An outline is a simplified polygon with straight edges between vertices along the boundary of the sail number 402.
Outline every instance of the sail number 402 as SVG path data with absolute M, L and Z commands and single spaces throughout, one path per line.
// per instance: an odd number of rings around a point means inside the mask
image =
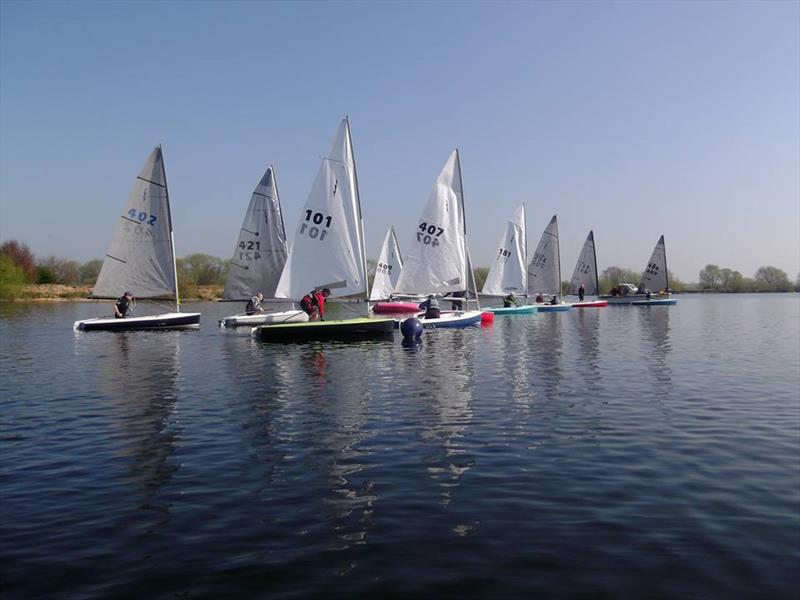
M 444 229 L 433 224 L 429 224 L 426 222 L 422 222 L 418 227 L 417 238 L 419 242 L 428 245 L 435 247 L 439 245 L 439 237 L 443 234 Z
M 157 220 L 157 216 L 148 213 L 144 211 L 138 211 L 134 208 L 132 208 L 127 213 L 131 220 L 137 220 L 141 223 L 150 225 L 154 225 Z
M 307 234 L 310 238 L 322 241 L 327 234 L 327 229 L 331 227 L 332 217 L 327 216 L 320 212 L 315 212 L 311 210 L 305 210 L 305 222 L 301 223 L 300 234 Z

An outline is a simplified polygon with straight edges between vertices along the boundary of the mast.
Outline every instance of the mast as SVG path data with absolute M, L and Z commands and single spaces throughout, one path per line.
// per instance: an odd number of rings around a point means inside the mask
M 595 274 L 595 278 L 596 296 L 599 297 L 600 293 L 599 284 L 599 280 L 597 263 L 596 248 L 593 232 L 591 229 L 590 234 L 592 238 L 592 243 L 594 258 Z
M 466 214 L 465 210 L 464 191 L 462 171 L 461 172 L 460 153 L 458 148 L 455 149 L 458 168 L 460 191 L 461 209 L 461 213 L 464 235 L 464 247 L 467 264 L 467 295 L 466 299 L 468 308 L 469 297 L 468 299 L 470 281 L 475 295 L 475 300 L 478 310 L 480 306 L 477 287 L 472 266 L 468 248 L 467 239 Z
M 390 226 L 392 239 L 394 240 L 394 244 L 397 252 L 397 257 L 400 263 L 404 262 L 403 261 L 401 252 L 398 240 L 397 239 L 395 231 L 392 224 L 392 226 Z
M 669 273 L 667 263 L 666 250 L 663 233 L 660 240 L 664 249 L 664 258 L 665 274 L 666 286 L 665 293 L 669 294 Z
M 559 237 L 557 217 L 556 218 L 556 250 L 557 250 L 556 254 L 558 266 L 557 296 L 561 296 L 562 294 L 561 268 L 560 261 L 560 241 Z
M 522 203 L 523 209 L 523 238 L 524 252 L 523 263 L 525 267 L 525 294 L 524 296 L 527 300 L 528 296 L 527 271 L 528 263 L 528 253 L 527 236 L 527 232 L 526 211 L 524 202 Z
M 349 117 L 347 114 L 345 117 L 349 145 L 350 157 L 353 167 L 353 174 L 358 212 L 358 226 L 363 276 L 364 295 L 367 317 L 369 314 L 369 296 L 366 257 L 363 221 L 363 217 L 358 184 L 357 172 L 350 126 Z
M 277 184 L 277 179 L 275 170 L 274 165 L 270 163 L 269 168 L 271 171 L 273 184 L 275 188 L 275 193 L 278 204 L 281 228 L 283 234 L 284 242 L 286 242 L 286 236 L 284 220 L 283 215 L 282 205 L 281 205 L 279 192 Z
M 178 288 L 177 266 L 175 253 L 174 234 L 171 215 L 171 210 L 166 173 L 162 149 L 160 143 L 158 146 L 162 172 L 164 179 L 164 187 L 167 206 L 167 211 L 170 235 L 170 247 L 172 256 L 174 285 L 176 308 L 176 312 L 180 312 L 180 304 Z

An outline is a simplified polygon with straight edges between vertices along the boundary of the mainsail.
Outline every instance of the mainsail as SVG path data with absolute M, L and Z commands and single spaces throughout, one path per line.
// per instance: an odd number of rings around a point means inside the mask
M 223 297 L 229 300 L 246 300 L 259 291 L 267 298 L 274 297 L 276 288 L 287 258 L 287 244 L 281 208 L 274 171 L 270 165 L 253 192 L 239 235 L 230 265 L 230 269 L 226 280 Z
M 545 229 L 534 254 L 530 261 L 527 271 L 528 276 L 527 287 L 529 295 L 543 294 L 560 295 L 561 291 L 560 280 L 560 264 L 557 217 L 554 215 Z
M 333 296 L 366 295 L 366 259 L 364 249 L 360 202 L 358 192 L 352 143 L 350 135 L 349 120 L 344 118 L 328 153 L 324 158 L 315 181 L 301 213 L 300 220 L 289 255 L 275 292 L 275 297 L 298 300 L 313 289 L 329 288 Z
M 654 249 L 646 267 L 642 275 L 642 283 L 648 289 L 654 292 L 667 291 L 669 287 L 664 236 L 661 235 Z
M 495 255 L 495 259 L 490 269 L 483 287 L 482 293 L 489 295 L 504 296 L 510 293 L 526 294 L 526 253 L 525 210 L 524 203 L 517 208 L 512 218 L 507 224 L 506 230 L 501 238 Z
M 594 242 L 593 231 L 590 231 L 587 237 L 575 267 L 571 280 L 569 293 L 573 295 L 578 295 L 579 286 L 583 285 L 585 294 L 591 296 L 599 294 L 598 285 L 596 253 Z
M 117 225 L 116 231 L 93 290 L 93 296 L 100 298 L 115 298 L 130 290 L 136 298 L 177 297 L 172 227 L 166 178 L 162 151 L 159 145 L 151 153 L 137 177 Z
M 463 209 L 463 193 L 458 150 L 454 150 L 439 175 L 415 231 L 415 235 L 405 257 L 403 268 L 395 289 L 400 292 L 418 294 L 440 294 L 450 292 L 464 291 L 468 290 L 466 239 Z
M 393 293 L 401 272 L 403 265 L 402 257 L 400 253 L 398 241 L 393 227 L 390 227 L 384 240 L 383 244 L 376 267 L 372 288 L 370 295 L 370 301 L 376 301 L 388 298 Z

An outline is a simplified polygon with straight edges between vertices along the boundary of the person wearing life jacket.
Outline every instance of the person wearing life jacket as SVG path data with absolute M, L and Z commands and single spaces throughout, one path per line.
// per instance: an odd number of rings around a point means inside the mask
M 418 305 L 419 310 L 424 310 L 425 312 L 424 318 L 429 319 L 437 319 L 441 317 L 439 302 L 431 293 L 423 302 Z
M 251 297 L 247 304 L 246 303 L 245 312 L 247 315 L 251 315 L 264 312 L 264 309 L 260 305 L 261 300 L 263 300 L 263 294 L 259 291 L 255 296 Z
M 537 303 L 544 303 L 544 297 L 542 293 L 540 293 L 536 296 L 535 301 Z
M 114 306 L 115 318 L 123 318 L 127 316 L 128 312 L 132 311 L 131 303 L 133 299 L 133 295 L 130 291 L 127 291 L 115 302 Z
M 583 283 L 581 282 L 579 287 L 578 289 L 579 301 L 582 302 L 584 301 L 585 293 L 585 289 Z
M 323 288 L 321 291 L 313 290 L 301 299 L 300 305 L 303 311 L 307 313 L 310 321 L 314 321 L 319 320 L 324 321 L 324 307 L 326 298 L 330 296 L 331 293 L 329 288 Z
M 514 306 L 519 306 L 519 302 L 512 291 L 510 294 L 503 298 L 503 307 L 508 308 Z

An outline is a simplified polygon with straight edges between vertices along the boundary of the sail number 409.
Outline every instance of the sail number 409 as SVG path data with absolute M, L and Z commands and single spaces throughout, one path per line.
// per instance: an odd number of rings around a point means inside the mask
M 418 227 L 419 231 L 417 233 L 418 242 L 435 247 L 439 245 L 439 237 L 443 234 L 444 229 L 433 224 L 430 224 L 426 222 L 422 222 Z
M 323 240 L 327 234 L 327 229 L 331 227 L 332 217 L 327 216 L 320 212 L 315 212 L 311 210 L 305 210 L 305 222 L 301 223 L 300 232 L 301 235 L 306 234 L 313 239 Z

